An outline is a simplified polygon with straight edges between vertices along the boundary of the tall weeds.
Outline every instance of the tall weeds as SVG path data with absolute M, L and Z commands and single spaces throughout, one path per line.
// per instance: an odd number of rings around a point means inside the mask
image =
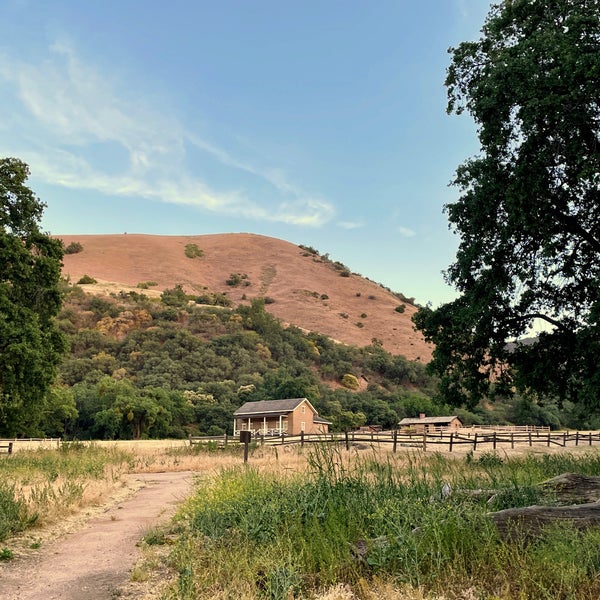
M 72 443 L 62 445 L 59 451 L 46 450 L 21 451 L 0 459 L 0 541 L 35 524 L 51 520 L 67 513 L 81 501 L 88 485 L 92 482 L 107 479 L 111 481 L 118 477 L 132 460 L 131 456 L 114 449 L 108 450 L 89 445 Z
M 594 454 L 576 456 L 511 458 L 494 455 L 456 460 L 437 455 L 389 456 L 382 460 L 375 456 L 358 457 L 325 445 L 310 450 L 307 473 L 265 473 L 249 466 L 229 468 L 206 480 L 180 513 L 178 523 L 180 537 L 171 559 L 179 574 L 178 584 L 165 593 L 165 598 L 269 598 L 275 600 L 313 597 L 319 591 L 343 582 L 360 598 L 366 582 L 378 579 L 423 590 L 449 598 L 462 598 L 467 588 L 479 598 L 567 598 L 575 600 L 600 597 L 600 532 L 579 533 L 569 528 L 553 529 L 533 544 L 504 544 L 487 514 L 493 508 L 528 504 L 539 499 L 536 483 L 567 470 L 600 475 L 600 459 Z M 460 491 L 492 488 L 497 491 L 494 507 L 486 503 L 486 497 Z

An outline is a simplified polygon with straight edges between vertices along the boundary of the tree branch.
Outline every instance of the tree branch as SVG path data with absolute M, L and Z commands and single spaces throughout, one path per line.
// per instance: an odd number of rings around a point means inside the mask
M 525 321 L 530 321 L 535 319 L 539 319 L 543 320 L 560 329 L 567 332 L 570 328 L 566 327 L 563 323 L 546 315 L 542 313 L 530 313 L 511 318 L 509 321 L 511 323 L 519 323 Z

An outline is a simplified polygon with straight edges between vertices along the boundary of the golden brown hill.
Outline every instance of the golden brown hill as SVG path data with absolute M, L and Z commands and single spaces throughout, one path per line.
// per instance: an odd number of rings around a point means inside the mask
M 391 353 L 426 362 L 431 358 L 431 348 L 413 328 L 411 318 L 417 308 L 407 304 L 403 314 L 394 310 L 403 302 L 386 289 L 358 275 L 346 273 L 344 277 L 328 259 L 312 254 L 293 244 L 282 240 L 254 234 L 234 233 L 192 236 L 166 236 L 133 234 L 60 236 L 66 247 L 74 241 L 83 245 L 83 252 L 65 255 L 63 272 L 74 284 L 85 274 L 99 281 L 97 285 L 85 287 L 92 293 L 135 289 L 139 292 L 159 294 L 163 290 L 181 284 L 187 293 L 224 292 L 236 305 L 261 296 L 273 301 L 266 305 L 267 310 L 282 321 L 309 331 L 315 331 L 347 344 L 359 346 L 369 345 L 374 337 L 381 340 L 385 349 Z M 194 243 L 203 253 L 202 257 L 188 258 L 185 247 Z M 233 273 L 244 277 L 241 285 L 235 287 L 225 283 Z M 156 282 L 149 290 L 138 289 L 138 283 Z

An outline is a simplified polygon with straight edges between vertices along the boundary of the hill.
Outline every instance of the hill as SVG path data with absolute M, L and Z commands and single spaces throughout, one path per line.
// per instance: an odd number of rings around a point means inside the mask
M 155 296 L 180 284 L 188 294 L 219 293 L 226 294 L 234 304 L 246 304 L 256 297 L 267 298 L 267 310 L 280 320 L 305 330 L 318 332 L 346 344 L 366 347 L 376 337 L 390 353 L 426 363 L 431 357 L 431 348 L 413 328 L 411 317 L 417 309 L 410 301 L 357 274 L 350 272 L 346 266 L 330 260 L 313 249 L 301 247 L 279 239 L 246 233 L 192 236 L 165 236 L 132 234 L 59 236 L 67 247 L 74 242 L 82 245 L 82 251 L 64 256 L 63 274 L 75 284 L 84 274 L 94 278 L 99 283 L 85 287 L 91 292 L 97 293 L 132 289 Z M 143 290 L 138 286 L 149 284 L 148 289 Z M 404 313 L 396 310 L 404 304 Z

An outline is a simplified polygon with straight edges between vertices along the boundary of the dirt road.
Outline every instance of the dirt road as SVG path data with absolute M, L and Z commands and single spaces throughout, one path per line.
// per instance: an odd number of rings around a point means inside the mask
M 108 600 L 114 598 L 133 597 L 125 590 L 130 580 L 130 570 L 140 557 L 140 550 L 136 545 L 148 529 L 167 521 L 174 513 L 178 505 L 191 493 L 194 477 L 191 471 L 178 472 L 151 473 L 128 475 L 128 483 L 137 491 L 124 500 L 108 506 L 98 515 L 92 517 L 80 528 L 42 545 L 39 549 L 0 565 L 0 598 L 7 600 Z

